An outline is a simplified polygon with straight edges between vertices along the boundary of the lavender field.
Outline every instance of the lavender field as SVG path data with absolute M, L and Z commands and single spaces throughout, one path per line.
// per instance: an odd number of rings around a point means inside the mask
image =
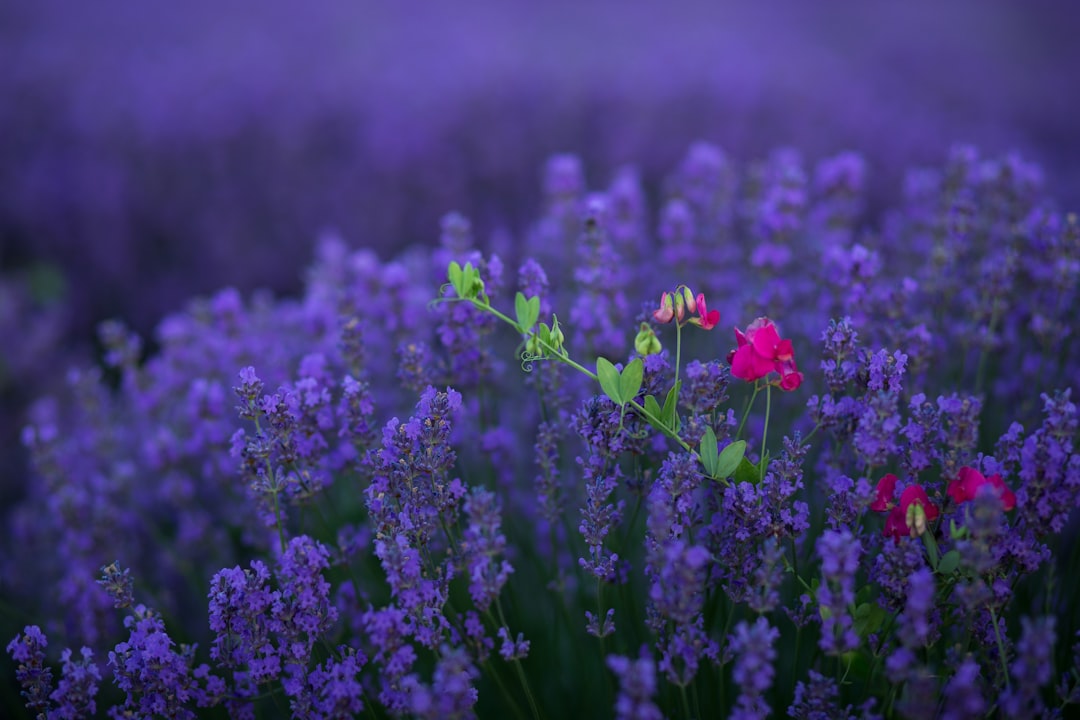
M 257 9 L 199 1 L 169 8 L 108 1 L 80 7 L 54 1 L 0 9 L 0 408 L 0 717 L 957 718 L 1080 717 L 1080 460 L 1078 431 L 1080 270 L 1080 98 L 1068 68 L 1080 65 L 1079 14 L 1062 3 L 920 2 L 901 5 L 690 3 L 660 11 L 641 2 L 387 6 L 333 1 L 314 10 L 275 0 Z

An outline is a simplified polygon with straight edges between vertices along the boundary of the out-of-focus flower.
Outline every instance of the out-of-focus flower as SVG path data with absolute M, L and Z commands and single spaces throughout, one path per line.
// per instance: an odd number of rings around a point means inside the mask
M 729 354 L 728 362 L 731 366 L 732 375 L 749 382 L 763 378 L 774 372 L 779 375 L 779 381 L 775 382 L 782 390 L 793 391 L 801 385 L 804 375 L 797 370 L 791 340 L 781 339 L 775 324 L 767 317 L 759 317 L 747 326 L 745 333 L 736 328 L 735 331 L 738 347 Z
M 1009 511 L 1016 507 L 1016 496 L 1005 484 L 1000 475 L 996 474 L 986 477 L 976 469 L 968 466 L 960 467 L 957 477 L 949 484 L 947 491 L 948 495 L 959 504 L 972 500 L 985 487 L 990 487 L 995 494 L 1000 498 L 1004 510 Z

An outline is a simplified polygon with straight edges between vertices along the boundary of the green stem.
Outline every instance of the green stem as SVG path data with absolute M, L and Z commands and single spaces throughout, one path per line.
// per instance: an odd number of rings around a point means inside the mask
M 674 379 L 675 377 L 675 387 L 677 388 L 679 384 L 679 379 L 681 363 L 681 325 L 676 321 L 676 361 Z M 677 402 L 678 398 L 676 398 L 676 408 L 677 406 Z
M 762 442 L 760 453 L 761 462 L 759 477 L 763 481 L 766 467 L 766 446 L 767 434 L 769 422 L 771 406 L 771 390 L 772 384 L 766 385 L 766 403 L 765 420 L 763 429 Z
M 747 404 L 734 438 L 739 439 L 759 390 L 759 385 L 755 382 L 753 393 Z
M 660 418 L 650 413 L 640 404 L 635 401 L 629 401 L 627 404 L 643 417 L 650 421 L 656 428 L 661 428 L 665 435 L 674 441 L 687 452 L 695 451 L 672 430 L 665 428 Z M 569 366 L 593 380 L 598 382 L 598 378 L 596 374 L 562 353 L 561 349 L 557 348 L 546 342 L 540 341 L 541 346 L 549 353 L 552 358 Z M 476 299 L 468 300 L 478 309 L 489 312 L 496 317 L 521 332 L 521 328 L 518 323 L 494 308 Z
M 527 698 L 534 720 L 540 720 L 541 715 L 519 658 L 515 658 L 514 662 L 519 679 Z M 495 605 L 502 626 L 507 628 L 508 635 L 510 631 L 503 611 L 500 600 L 496 596 Z
M 996 613 L 992 605 L 989 605 L 988 607 L 994 627 L 996 641 L 998 646 L 999 656 L 1001 663 L 1007 689 L 1011 690 L 1011 683 L 1009 677 L 1006 654 L 1004 645 L 1000 630 Z

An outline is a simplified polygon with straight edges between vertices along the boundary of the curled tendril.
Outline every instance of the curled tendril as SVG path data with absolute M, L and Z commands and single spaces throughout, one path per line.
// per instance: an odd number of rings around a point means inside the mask
M 521 369 L 527 373 L 532 373 L 533 365 L 536 361 L 545 360 L 545 355 L 536 355 L 523 352 L 520 356 L 521 360 Z

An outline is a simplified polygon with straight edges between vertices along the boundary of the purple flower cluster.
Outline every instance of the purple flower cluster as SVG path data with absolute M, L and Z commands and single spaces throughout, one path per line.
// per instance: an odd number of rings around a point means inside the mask
M 1078 231 L 1046 201 L 1027 164 L 955 148 L 942 169 L 910 176 L 903 207 L 879 215 L 863 157 L 848 153 L 821 159 L 785 148 L 745 166 L 708 142 L 694 145 L 666 182 L 653 184 L 647 171 L 622 167 L 595 193 L 579 157 L 558 155 L 546 167 L 543 214 L 526 233 L 532 247 L 516 248 L 512 228 L 496 227 L 484 245 L 487 220 L 445 214 L 438 247 L 384 261 L 329 234 L 320 244 L 302 296 L 288 300 L 224 290 L 163 321 L 154 340 L 143 340 L 117 322 L 101 326 L 103 369 L 73 370 L 63 391 L 34 405 L 24 437 L 37 481 L 5 522 L 0 593 L 39 624 L 11 630 L 12 686 L 31 713 L 67 717 L 96 713 L 190 717 L 212 708 L 244 719 L 284 712 L 299 718 L 480 716 L 763 717 L 779 707 L 796 717 L 1031 715 L 1074 700 L 1076 683 L 1061 670 L 1057 634 L 1071 632 L 1072 582 L 1043 582 L 1064 561 L 1080 493 L 1077 410 L 1068 386 L 1080 380 L 1080 346 L 1067 330 Z M 678 287 L 683 312 L 707 295 L 723 321 L 659 323 L 654 298 Z M 805 372 L 797 388 L 731 370 L 749 355 Z M 513 299 L 502 257 L 519 269 Z

